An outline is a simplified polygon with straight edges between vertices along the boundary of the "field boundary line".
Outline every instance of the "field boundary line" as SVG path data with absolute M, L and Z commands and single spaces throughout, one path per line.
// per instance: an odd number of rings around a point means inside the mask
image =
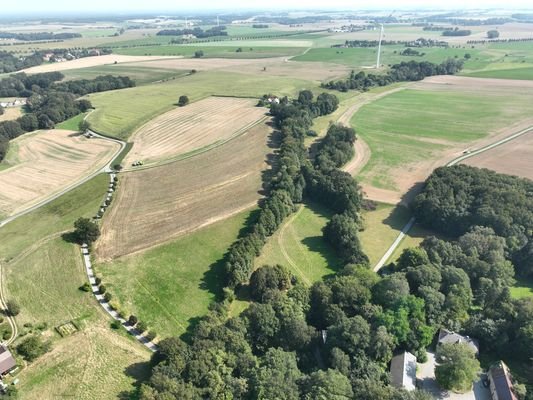
M 455 158 L 444 165 L 446 167 L 453 166 L 465 160 L 492 149 L 500 146 L 513 140 L 530 132 L 533 132 L 533 126 L 524 129 L 507 137 L 485 146 L 479 149 Z M 414 217 L 413 216 L 403 228 L 395 240 L 383 256 L 373 268 L 374 271 L 379 271 L 388 260 L 409 231 L 414 225 L 416 221 Z

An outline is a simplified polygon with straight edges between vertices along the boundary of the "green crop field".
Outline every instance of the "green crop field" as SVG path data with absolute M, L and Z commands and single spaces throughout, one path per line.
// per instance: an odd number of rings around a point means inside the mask
M 93 67 L 68 70 L 62 72 L 67 80 L 78 79 L 93 79 L 99 76 L 106 75 L 123 76 L 127 76 L 134 80 L 137 86 L 143 85 L 183 76 L 190 72 L 173 69 L 169 69 L 150 67 L 145 67 L 137 65 L 129 65 L 125 63 L 115 65 L 105 65 Z
M 407 89 L 389 95 L 362 107 L 353 117 L 351 123 L 371 149 L 371 158 L 358 177 L 378 188 L 396 190 L 389 170 L 434 157 L 444 149 L 454 144 L 470 142 L 528 116 L 527 104 L 532 100 L 527 94 L 517 94 L 508 97 L 498 91 L 478 94 L 462 90 L 446 91 L 418 90 Z
M 321 280 L 324 276 L 334 273 L 341 265 L 333 250 L 322 238 L 322 229 L 331 216 L 331 212 L 321 206 L 305 204 L 301 206 L 299 210 L 288 219 L 268 241 L 255 263 L 256 267 L 268 264 L 280 264 L 286 267 L 306 285 L 310 285 L 314 282 Z
M 533 67 L 530 66 L 525 68 L 517 68 L 489 70 L 485 70 L 464 74 L 464 75 L 473 77 L 488 78 L 506 79 L 529 80 L 533 80 Z
M 136 315 L 139 319 L 144 321 L 162 337 L 184 333 L 194 319 L 202 316 L 207 312 L 208 306 L 221 292 L 224 282 L 221 274 L 223 256 L 231 244 L 236 239 L 250 212 L 244 212 L 171 242 L 140 253 L 118 259 L 111 262 L 96 265 L 97 272 L 108 289 L 119 301 L 123 310 Z
M 225 72 L 199 72 L 192 75 L 163 83 L 88 95 L 87 97 L 96 109 L 88 118 L 95 130 L 124 139 L 128 138 L 133 131 L 156 116 L 173 108 L 181 94 L 187 95 L 192 102 L 214 94 L 259 97 L 266 93 L 276 93 L 280 95 L 294 95 L 302 87 L 313 88 L 313 84 L 307 81 L 289 78 L 281 78 L 263 77 Z
M 140 56 L 148 55 L 159 56 L 175 56 L 194 57 L 196 50 L 202 50 L 204 54 L 203 58 L 263 58 L 289 56 L 293 56 L 303 52 L 302 47 L 266 46 L 265 43 L 235 41 L 232 45 L 227 41 L 220 45 L 213 45 L 213 43 L 200 43 L 188 45 L 170 45 L 150 46 L 119 48 L 114 51 L 118 54 Z
M 78 131 L 80 122 L 83 120 L 86 115 L 86 113 L 81 113 L 67 120 L 60 123 L 55 126 L 56 129 L 62 129 L 67 130 Z

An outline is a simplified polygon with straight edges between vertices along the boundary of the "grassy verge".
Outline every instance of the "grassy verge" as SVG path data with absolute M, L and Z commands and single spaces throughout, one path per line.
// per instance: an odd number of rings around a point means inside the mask
M 231 244 L 237 237 L 251 212 L 243 212 L 171 242 L 140 253 L 118 259 L 111 262 L 96 265 L 96 269 L 108 289 L 120 303 L 123 309 L 129 314 L 134 314 L 144 321 L 162 337 L 184 333 L 190 324 L 206 313 L 209 305 L 221 292 L 224 283 L 222 271 L 223 265 L 223 256 Z
M 70 229 L 74 220 L 80 216 L 93 214 L 105 193 L 108 176 L 100 175 L 47 205 L 8 224 L 0 229 L 0 259 L 7 298 L 14 299 L 21 305 L 21 311 L 16 320 L 21 338 L 30 333 L 41 334 L 52 341 L 52 350 L 35 361 L 24 366 L 17 375 L 20 399 L 54 399 L 68 397 L 79 399 L 114 399 L 133 388 L 137 378 L 146 376 L 149 352 L 130 337 L 109 328 L 109 320 L 92 295 L 77 288 L 87 280 L 78 246 L 62 241 L 61 232 Z M 79 330 L 63 338 L 55 331 L 56 326 L 75 320 Z
M 62 129 L 67 130 L 78 131 L 80 122 L 83 120 L 87 113 L 82 113 L 75 116 L 56 125 L 55 129 Z
M 332 215 L 330 211 L 315 204 L 303 204 L 299 210 L 288 219 L 268 241 L 264 247 L 261 254 L 255 261 L 256 268 L 263 265 L 281 264 L 285 266 L 296 276 L 308 285 L 320 280 L 325 276 L 334 273 L 341 265 L 332 248 L 322 239 L 322 229 Z
M 148 46 L 124 48 L 119 48 L 114 51 L 118 54 L 140 56 L 148 55 L 167 56 L 182 56 L 190 58 L 194 56 L 196 51 L 200 50 L 204 52 L 203 58 L 263 58 L 289 56 L 297 55 L 303 51 L 303 47 L 254 46 L 246 45 L 246 43 L 240 43 L 240 41 L 235 41 L 233 45 L 217 46 L 208 45 L 200 43 L 186 46 L 174 45 Z

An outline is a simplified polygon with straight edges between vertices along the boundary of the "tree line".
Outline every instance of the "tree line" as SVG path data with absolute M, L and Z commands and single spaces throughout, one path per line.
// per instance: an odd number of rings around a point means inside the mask
M 0 161 L 4 158 L 8 149 L 9 141 L 25 133 L 38 129 L 52 129 L 57 124 L 92 108 L 90 101 L 77 98 L 88 93 L 131 87 L 136 84 L 128 77 L 101 76 L 91 80 L 76 80 L 65 82 L 58 82 L 65 77 L 59 71 L 41 74 L 27 75 L 23 72 L 0 80 L 0 97 L 27 97 L 26 114 L 13 121 L 6 121 L 0 122 Z
M 52 33 L 54 32 L 37 32 L 19 33 L 15 33 L 0 31 L 0 39 L 13 39 L 23 41 L 30 41 L 53 40 L 62 40 L 82 37 L 82 35 L 78 33 L 72 32 Z
M 196 27 L 192 29 L 187 28 L 185 29 L 165 29 L 160 31 L 155 35 L 162 36 L 174 36 L 193 35 L 197 38 L 206 38 L 216 36 L 228 36 L 225 26 L 217 26 L 204 30 L 200 27 Z
M 234 288 L 248 281 L 253 268 L 253 261 L 260 252 L 268 237 L 272 235 L 287 216 L 291 214 L 295 208 L 294 204 L 302 201 L 306 184 L 303 168 L 308 162 L 306 149 L 304 145 L 304 138 L 309 134 L 313 118 L 333 112 L 338 106 L 338 99 L 333 95 L 322 93 L 315 100 L 312 92 L 306 90 L 299 93 L 298 99 L 290 101 L 285 97 L 277 104 L 272 104 L 270 112 L 281 137 L 281 142 L 272 178 L 269 183 L 269 193 L 260 206 L 259 214 L 256 222 L 249 233 L 235 242 L 230 248 L 226 258 L 225 268 L 227 284 L 230 288 Z
M 338 90 L 344 92 L 355 89 L 355 90 L 366 91 L 373 87 L 389 85 L 396 82 L 411 81 L 417 81 L 429 76 L 442 75 L 451 75 L 455 74 L 461 70 L 463 66 L 463 60 L 450 58 L 439 64 L 432 63 L 427 61 L 411 61 L 394 64 L 386 74 L 367 74 L 363 71 L 358 72 L 352 71 L 349 77 L 345 80 L 333 81 L 321 84 L 325 88 Z

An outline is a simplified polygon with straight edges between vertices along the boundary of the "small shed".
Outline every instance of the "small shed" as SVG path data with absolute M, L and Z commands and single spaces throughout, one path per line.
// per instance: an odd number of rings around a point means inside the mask
M 391 382 L 394 387 L 402 388 L 408 391 L 412 391 L 416 389 L 416 374 L 417 360 L 415 356 L 409 352 L 404 352 L 397 355 L 392 358 L 390 370 Z
M 0 375 L 5 375 L 11 371 L 16 368 L 16 362 L 14 358 L 11 353 L 5 345 L 0 345 Z

